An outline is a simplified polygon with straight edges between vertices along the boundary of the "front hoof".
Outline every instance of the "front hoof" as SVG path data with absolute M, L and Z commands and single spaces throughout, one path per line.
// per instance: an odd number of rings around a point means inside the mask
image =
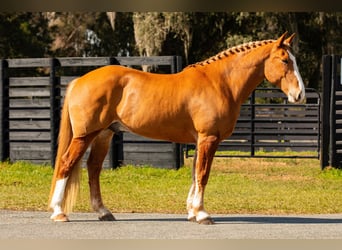
M 214 220 L 212 218 L 208 217 L 206 218 L 198 221 L 197 220 L 198 224 L 207 225 L 211 225 L 215 224 Z
M 114 216 L 110 213 L 106 213 L 108 214 L 104 214 L 100 216 L 99 215 L 99 220 L 102 221 L 114 221 L 116 220 Z
M 67 216 L 63 213 L 56 215 L 51 217 L 51 219 L 55 222 L 69 222 L 69 220 Z

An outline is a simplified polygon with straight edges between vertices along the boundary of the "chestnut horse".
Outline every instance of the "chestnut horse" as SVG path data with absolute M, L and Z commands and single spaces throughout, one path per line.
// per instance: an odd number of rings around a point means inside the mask
M 232 134 L 242 104 L 256 87 L 265 79 L 277 86 L 288 96 L 288 101 L 295 103 L 302 102 L 305 96 L 305 89 L 294 57 L 290 50 L 290 44 L 295 34 L 286 39 L 287 32 L 277 39 L 252 42 L 228 49 L 202 62 L 190 65 L 177 74 L 153 74 L 121 66 L 106 66 L 96 69 L 73 81 L 69 84 L 63 106 L 59 137 L 59 142 L 50 195 L 49 205 L 53 210 L 52 221 L 68 221 L 67 213 L 71 211 L 79 187 L 80 167 L 80 160 L 87 148 L 91 145 L 91 149 L 87 164 L 89 179 L 91 204 L 94 210 L 98 212 L 100 220 L 115 220 L 114 216 L 103 204 L 100 190 L 99 177 L 104 159 L 107 153 L 112 136 L 119 131 L 127 131 L 147 137 L 181 143 L 196 143 L 197 151 L 192 172 L 192 183 L 187 200 L 188 220 L 210 225 L 214 222 L 205 210 L 203 199 L 214 155 L 220 142 Z

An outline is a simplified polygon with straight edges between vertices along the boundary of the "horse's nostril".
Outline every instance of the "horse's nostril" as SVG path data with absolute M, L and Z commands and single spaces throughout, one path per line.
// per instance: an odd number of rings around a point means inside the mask
M 302 96 L 302 92 L 301 92 L 298 94 L 297 101 L 300 101 Z
M 299 102 L 300 102 L 304 101 L 305 97 L 305 92 L 301 91 L 299 92 L 301 93 L 299 93 L 296 101 Z
M 290 93 L 289 94 L 289 101 L 295 103 L 301 102 L 303 100 L 304 94 L 301 90 L 300 92 Z

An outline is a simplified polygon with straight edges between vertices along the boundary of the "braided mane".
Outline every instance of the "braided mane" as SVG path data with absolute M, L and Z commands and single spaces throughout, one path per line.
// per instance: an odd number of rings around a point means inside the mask
M 250 42 L 235 46 L 219 53 L 218 54 L 207 59 L 203 61 L 188 65 L 187 67 L 205 66 L 206 65 L 210 64 L 215 61 L 220 60 L 229 56 L 232 55 L 245 52 L 248 52 L 253 49 L 271 43 L 275 42 L 277 40 L 264 40 L 262 41 L 258 41 Z

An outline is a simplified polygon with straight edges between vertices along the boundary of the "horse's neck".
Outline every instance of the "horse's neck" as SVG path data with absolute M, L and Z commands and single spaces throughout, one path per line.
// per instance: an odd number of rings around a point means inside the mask
M 227 86 L 231 89 L 231 91 L 235 98 L 236 102 L 242 104 L 250 95 L 254 90 L 265 78 L 264 73 L 264 64 L 265 60 L 269 57 L 269 48 L 258 48 L 251 52 L 241 56 L 242 57 L 235 56 L 231 58 L 227 58 L 226 68 L 222 70 L 222 74 L 226 74 L 225 78 Z
M 254 48 L 249 51 L 227 55 L 223 58 L 221 57 L 215 57 L 215 58 L 199 65 L 194 65 L 190 67 L 185 70 L 197 70 L 199 71 L 213 82 L 221 85 L 220 89 L 229 94 L 229 98 L 233 98 L 236 104 L 242 104 L 250 95 L 253 91 L 265 78 L 264 71 L 264 64 L 270 53 L 273 46 L 271 42 L 260 47 Z
M 235 96 L 238 103 L 242 104 L 250 95 L 263 80 L 265 78 L 263 70 L 263 65 L 256 65 L 255 67 L 245 68 L 241 69 L 239 75 L 240 73 L 240 76 L 236 76 L 229 81 L 228 84 L 229 86 L 234 85 L 232 88 L 235 90 Z

